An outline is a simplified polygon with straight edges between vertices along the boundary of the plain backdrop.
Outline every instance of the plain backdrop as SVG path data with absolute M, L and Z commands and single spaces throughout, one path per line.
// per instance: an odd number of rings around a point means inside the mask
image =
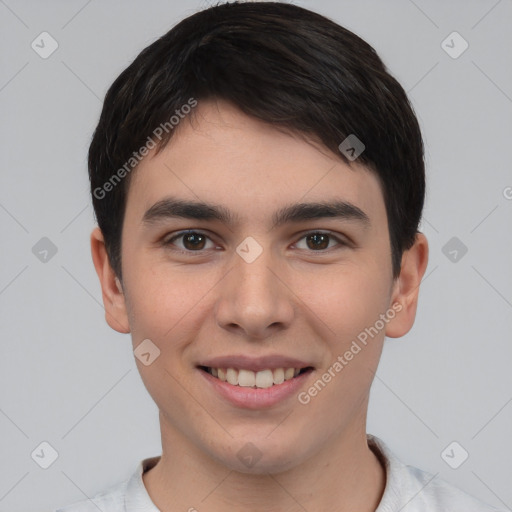
M 86 153 L 108 86 L 140 51 L 182 19 L 208 4 L 194 0 L 166 1 L 75 0 L 61 1 L 1 0 L 0 4 L 1 56 L 0 77 L 1 139 L 0 215 L 1 235 L 0 278 L 0 314 L 2 345 L 0 364 L 0 511 L 29 512 L 48 510 L 91 495 L 130 476 L 140 459 L 161 453 L 157 410 L 144 387 L 135 366 L 130 339 L 111 330 L 105 323 L 99 284 L 90 258 L 89 235 L 94 225 L 86 169 Z M 402 339 L 386 341 L 383 358 L 372 389 L 368 431 L 381 437 L 404 462 L 423 468 L 496 506 L 512 508 L 512 347 L 511 338 L 512 318 L 512 177 L 510 159 L 512 128 L 512 71 L 510 63 L 512 4 L 511 0 L 445 1 L 408 0 L 306 1 L 294 2 L 329 16 L 368 41 L 408 92 L 424 131 L 429 189 L 422 229 L 429 239 L 431 252 L 414 329 Z M 31 45 L 44 37 L 47 52 L 54 43 L 40 33 L 48 32 L 59 48 L 44 59 Z M 53 449 L 59 456 L 47 470 L 40 467 L 36 454 Z M 48 251 L 41 262 L 40 247 Z

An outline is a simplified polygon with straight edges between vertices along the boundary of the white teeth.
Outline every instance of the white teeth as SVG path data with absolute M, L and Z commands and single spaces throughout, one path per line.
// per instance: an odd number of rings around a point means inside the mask
M 273 374 L 271 370 L 264 370 L 256 373 L 255 383 L 256 387 L 261 388 L 266 388 L 270 387 L 274 385 L 273 380 Z M 243 371 L 242 369 L 240 373 Z
M 226 374 L 228 383 L 234 385 L 238 385 L 238 371 L 232 368 L 228 368 Z
M 244 387 L 253 387 L 256 383 L 256 376 L 254 372 L 247 370 L 240 369 L 238 373 L 238 385 Z
M 283 368 L 278 368 L 273 371 L 273 383 L 276 384 L 280 384 L 284 382 L 285 378 L 285 372 Z
M 281 384 L 286 381 L 298 376 L 300 372 L 300 368 L 277 368 L 273 370 L 269 369 L 254 372 L 250 370 L 229 368 L 225 369 L 221 368 L 208 368 L 209 373 L 223 382 L 227 382 L 232 385 L 244 387 L 268 388 L 274 385 Z

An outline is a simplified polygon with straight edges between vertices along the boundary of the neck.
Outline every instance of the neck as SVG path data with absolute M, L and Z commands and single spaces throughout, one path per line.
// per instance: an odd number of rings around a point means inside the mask
M 386 477 L 384 468 L 367 444 L 365 427 L 336 434 L 321 450 L 287 471 L 277 473 L 251 474 L 234 471 L 207 456 L 178 432 L 170 428 L 162 428 L 162 457 L 156 466 L 143 475 L 143 481 L 152 500 L 162 512 L 173 512 L 177 510 L 217 512 L 236 509 L 251 512 L 315 512 L 335 510 L 339 512 L 375 512 L 384 491 Z

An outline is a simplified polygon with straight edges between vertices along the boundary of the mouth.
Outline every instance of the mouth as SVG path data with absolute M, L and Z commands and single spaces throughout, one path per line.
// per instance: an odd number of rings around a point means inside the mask
M 292 406 L 291 399 L 312 379 L 315 372 L 315 366 L 310 364 L 311 359 L 301 360 L 290 356 L 278 354 L 272 354 L 253 356 L 246 354 L 232 354 L 210 358 L 196 363 L 196 370 L 204 387 L 204 391 L 214 400 L 220 399 L 237 408 L 257 410 L 268 409 L 281 405 Z
M 286 382 L 297 378 L 314 370 L 313 366 L 309 366 L 298 368 L 290 367 L 268 368 L 257 371 L 241 368 L 220 368 L 204 366 L 199 365 L 198 368 L 221 382 L 227 383 L 232 386 L 237 386 L 245 388 L 262 389 L 272 388 L 281 385 Z

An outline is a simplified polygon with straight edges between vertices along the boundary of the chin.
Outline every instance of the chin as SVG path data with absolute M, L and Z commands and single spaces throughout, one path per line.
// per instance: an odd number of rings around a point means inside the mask
M 268 436 L 268 431 L 263 435 L 245 435 L 241 437 L 234 436 L 229 445 L 219 453 L 211 454 L 217 461 L 230 470 L 242 473 L 258 475 L 282 473 L 295 467 L 307 458 L 307 454 L 303 452 L 304 444 L 298 441 L 293 442 L 291 436 L 284 436 L 280 439 L 276 437 L 271 440 Z

